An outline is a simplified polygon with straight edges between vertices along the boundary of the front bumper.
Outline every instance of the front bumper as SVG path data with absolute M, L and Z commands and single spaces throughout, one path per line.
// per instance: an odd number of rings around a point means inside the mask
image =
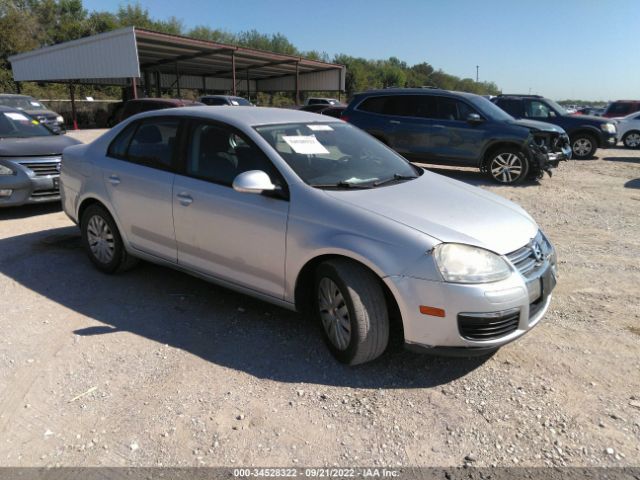
M 0 207 L 7 207 L 58 201 L 60 200 L 59 179 L 59 174 L 55 165 L 59 165 L 61 159 L 57 158 L 38 159 L 26 158 L 24 160 L 31 168 L 22 164 L 23 159 L 14 159 L 2 162 L 14 170 L 15 175 L 0 175 L 0 190 L 11 191 L 10 195 L 0 195 Z
M 556 282 L 555 266 L 550 255 L 526 278 L 516 271 L 506 280 L 489 284 L 458 284 L 426 280 L 403 276 L 385 277 L 386 284 L 395 295 L 402 315 L 405 340 L 408 348 L 440 354 L 485 354 L 517 339 L 537 325 L 549 307 Z M 444 310 L 444 317 L 420 314 L 420 305 L 428 305 Z
M 618 132 L 614 133 L 608 133 L 602 132 L 600 140 L 599 148 L 615 148 L 618 142 Z
M 568 136 L 562 135 L 560 138 L 550 140 L 550 144 L 542 147 L 535 144 L 530 144 L 530 151 L 532 163 L 537 170 L 541 174 L 546 171 L 551 175 L 550 170 L 558 167 L 560 161 L 572 159 L 572 151 Z

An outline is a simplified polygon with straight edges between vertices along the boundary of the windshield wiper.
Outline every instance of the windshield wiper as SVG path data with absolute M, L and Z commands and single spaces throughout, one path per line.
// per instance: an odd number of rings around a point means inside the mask
M 413 176 L 403 175 L 395 173 L 392 177 L 384 180 L 380 180 L 373 183 L 374 188 L 375 187 L 379 186 L 393 182 L 405 180 L 411 180 L 417 178 L 417 176 Z
M 342 188 L 347 189 L 351 188 L 356 189 L 367 189 L 372 188 L 372 184 L 361 184 L 343 181 L 329 184 L 311 184 L 312 187 L 319 188 L 334 188 L 338 189 Z

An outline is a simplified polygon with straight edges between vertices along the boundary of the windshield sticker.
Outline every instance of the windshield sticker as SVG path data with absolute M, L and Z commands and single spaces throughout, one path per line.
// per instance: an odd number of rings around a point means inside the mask
M 282 138 L 292 149 L 295 153 L 302 154 L 328 154 L 330 153 L 317 139 L 313 134 L 309 136 L 282 136 Z
M 328 125 L 318 124 L 308 124 L 307 126 L 310 130 L 315 131 L 333 131 L 332 127 Z
M 32 101 L 29 103 L 33 106 L 38 107 L 42 106 L 39 102 L 33 101 Z
M 27 121 L 28 123 L 29 119 L 24 115 L 19 113 L 11 112 L 5 112 L 4 115 L 9 118 L 13 120 L 20 121 Z
M 231 100 L 231 104 L 235 106 L 239 106 L 239 102 L 234 100 Z

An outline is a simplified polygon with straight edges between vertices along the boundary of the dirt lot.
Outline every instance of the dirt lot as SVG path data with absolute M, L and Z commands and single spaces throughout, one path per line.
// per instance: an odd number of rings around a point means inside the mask
M 181 466 L 204 465 L 249 466 L 340 465 L 525 465 L 622 466 L 640 463 L 640 152 L 609 150 L 593 161 L 563 163 L 551 178 L 520 187 L 492 186 L 474 172 L 438 170 L 463 181 L 473 183 L 520 203 L 534 216 L 558 248 L 561 274 L 550 312 L 534 331 L 487 359 L 434 358 L 396 350 L 373 363 L 354 368 L 342 367 L 330 357 L 315 326 L 300 316 L 159 266 L 144 264 L 124 275 L 106 276 L 93 269 L 80 247 L 78 231 L 56 205 L 18 208 L 0 212 L 0 466 Z

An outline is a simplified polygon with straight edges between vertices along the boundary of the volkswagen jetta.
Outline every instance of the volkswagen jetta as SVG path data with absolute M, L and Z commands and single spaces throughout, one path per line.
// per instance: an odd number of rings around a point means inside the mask
M 292 110 L 248 107 L 220 108 L 195 107 L 145 113 L 130 118 L 90 144 L 65 149 L 61 178 L 64 211 L 79 225 L 89 258 L 101 271 L 111 273 L 128 268 L 139 258 L 173 267 L 276 304 L 310 314 L 322 324 L 329 349 L 342 363 L 355 364 L 373 360 L 386 349 L 391 328 L 399 328 L 407 345 L 424 351 L 475 354 L 489 352 L 523 335 L 538 323 L 549 306 L 555 281 L 555 250 L 530 216 L 519 206 L 491 193 L 418 168 L 373 137 L 351 125 L 319 115 Z

